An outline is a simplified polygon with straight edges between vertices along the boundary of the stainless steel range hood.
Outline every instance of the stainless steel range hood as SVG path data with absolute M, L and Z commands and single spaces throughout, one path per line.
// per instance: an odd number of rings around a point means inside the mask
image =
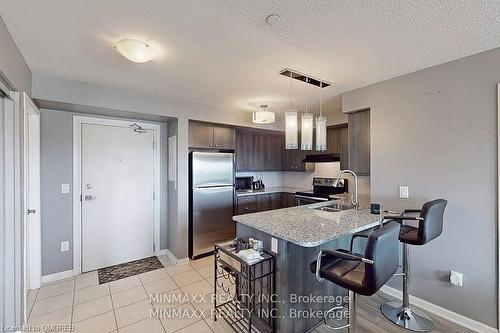
M 340 162 L 340 153 L 330 153 L 326 154 L 314 154 L 306 155 L 305 159 L 303 161 L 306 163 L 321 163 L 336 162 Z

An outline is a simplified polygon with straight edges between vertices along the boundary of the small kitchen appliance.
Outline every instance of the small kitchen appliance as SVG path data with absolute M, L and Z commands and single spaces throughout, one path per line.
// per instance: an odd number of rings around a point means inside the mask
M 235 187 L 236 191 L 251 191 L 254 178 L 253 176 L 245 176 L 243 177 L 235 177 Z
M 264 190 L 265 188 L 265 186 L 262 180 L 256 180 L 258 181 L 254 181 L 252 185 L 252 189 L 255 191 Z

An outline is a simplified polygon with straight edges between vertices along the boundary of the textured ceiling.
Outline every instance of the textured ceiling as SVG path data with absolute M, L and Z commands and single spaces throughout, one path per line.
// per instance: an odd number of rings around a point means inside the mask
M 289 103 L 289 81 L 277 74 L 281 68 L 289 67 L 332 82 L 333 86 L 324 90 L 327 109 L 339 108 L 339 93 L 372 83 L 500 46 L 500 1 L 462 0 L 371 1 L 352 0 L 336 1 L 330 0 L 302 1 L 284 0 L 201 0 L 177 1 L 149 0 L 145 2 L 134 0 L 0 0 L 0 13 L 20 50 L 33 71 L 43 74 L 205 103 L 234 109 L 251 110 L 264 102 L 277 112 L 286 109 Z M 158 57 L 148 64 L 133 64 L 118 55 L 111 46 L 116 40 L 133 37 L 150 41 L 158 52 Z M 294 87 L 295 104 L 302 108 L 306 95 L 316 107 L 318 99 L 318 90 L 297 83 Z M 265 18 L 270 14 L 279 14 L 282 18 L 278 25 L 266 25 Z

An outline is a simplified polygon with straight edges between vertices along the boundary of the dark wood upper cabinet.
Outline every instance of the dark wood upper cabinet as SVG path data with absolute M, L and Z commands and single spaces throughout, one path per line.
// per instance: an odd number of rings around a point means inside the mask
M 277 171 L 282 170 L 282 154 L 284 147 L 284 135 L 278 132 L 247 129 L 236 129 L 236 171 Z
M 327 152 L 330 153 L 339 153 L 340 151 L 340 131 L 338 127 L 329 127 L 327 130 Z
M 349 159 L 348 161 L 349 156 L 348 137 L 348 126 L 344 126 L 344 127 L 339 128 L 339 141 L 340 163 L 340 169 L 343 170 L 347 169 L 349 165 Z
M 349 168 L 359 175 L 370 175 L 370 113 L 369 109 L 364 111 L 356 112 L 348 114 L 349 134 L 348 143 L 349 149 Z
M 211 125 L 193 122 L 189 122 L 189 146 L 192 147 L 209 148 L 213 147 L 213 126 Z
M 264 148 L 263 150 L 265 155 L 263 164 L 264 170 L 277 171 L 282 170 L 282 152 L 284 149 L 284 136 L 280 134 L 263 134 Z
M 236 129 L 236 134 L 236 170 L 239 171 L 252 170 L 253 165 L 254 163 L 253 159 L 254 151 L 254 134 L 252 131 Z
M 221 127 L 215 126 L 214 129 L 214 145 L 216 148 L 235 149 L 235 142 L 236 132 L 234 128 L 225 127 Z
M 202 123 L 194 122 L 189 122 L 189 146 L 195 148 L 212 148 L 235 149 L 235 129 L 233 128 Z
M 348 124 L 342 124 L 338 125 L 329 126 L 327 130 L 327 153 L 340 153 L 340 169 L 343 170 L 348 168 Z

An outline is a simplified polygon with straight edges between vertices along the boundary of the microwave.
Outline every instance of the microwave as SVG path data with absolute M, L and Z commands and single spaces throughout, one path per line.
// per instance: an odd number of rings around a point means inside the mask
M 247 176 L 245 177 L 235 177 L 235 190 L 237 191 L 241 191 L 252 190 L 252 185 L 254 178 L 253 176 Z

